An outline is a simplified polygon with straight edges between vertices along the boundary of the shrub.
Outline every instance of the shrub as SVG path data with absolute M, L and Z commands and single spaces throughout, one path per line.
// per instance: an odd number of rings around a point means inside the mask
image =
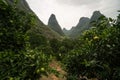
M 29 38 L 26 34 L 29 29 L 34 25 L 34 15 L 30 14 L 32 13 L 27 13 L 17 8 L 16 5 L 12 6 L 8 4 L 3 0 L 0 0 L 0 79 L 3 80 L 34 80 L 38 79 L 41 75 L 46 73 L 47 72 L 47 68 L 49 60 L 49 56 L 45 55 L 42 51 L 35 50 L 31 50 L 29 47 Z
M 9 51 L 4 52 L 0 52 L 0 73 L 1 71 L 0 76 L 1 74 L 0 79 L 4 80 L 12 78 L 15 80 L 30 80 L 28 79 L 33 80 L 39 79 L 42 74 L 46 75 L 46 73 L 48 69 L 49 56 L 48 56 L 41 52 L 36 50 L 27 50 L 27 52 L 22 51 L 17 54 L 14 52 L 11 51 L 7 52 Z
M 116 23 L 114 20 L 110 21 L 107 19 L 103 17 L 101 18 L 100 19 L 98 24 L 96 21 L 94 28 L 92 28 L 84 33 L 79 39 L 78 45 L 79 44 L 78 48 L 76 48 L 69 52 L 69 53 L 64 59 L 64 61 L 63 61 L 66 67 L 66 71 L 68 72 L 68 76 L 71 76 L 79 78 L 79 76 L 87 76 L 88 78 L 95 77 L 101 80 L 106 80 L 104 79 L 113 80 L 118 80 L 119 78 L 119 66 L 120 68 L 119 62 L 118 62 L 120 58 L 120 54 L 119 50 L 120 46 L 120 37 L 119 39 L 120 33 L 119 22 Z

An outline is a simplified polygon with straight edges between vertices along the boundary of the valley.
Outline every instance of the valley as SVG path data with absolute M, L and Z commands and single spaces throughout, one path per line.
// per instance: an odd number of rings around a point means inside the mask
M 119 62 L 120 56 L 120 13 L 117 17 L 117 19 L 114 19 L 107 17 L 99 11 L 94 11 L 91 17 L 89 18 L 84 16 L 79 19 L 78 23 L 69 30 L 66 29 L 61 27 L 58 20 L 56 15 L 55 14 L 51 14 L 48 20 L 48 24 L 46 26 L 31 9 L 28 4 L 25 0 L 1 0 L 0 3 L 0 80 L 120 80 L 120 66 Z M 118 9 L 118 13 L 120 12 Z

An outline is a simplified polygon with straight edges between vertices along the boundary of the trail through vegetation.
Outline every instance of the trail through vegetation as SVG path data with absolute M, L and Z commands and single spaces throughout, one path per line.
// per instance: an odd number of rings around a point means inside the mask
M 43 76 L 39 79 L 42 80 L 66 80 L 66 72 L 61 68 L 63 68 L 60 62 L 55 60 L 54 58 L 50 63 L 49 65 L 50 67 L 58 72 L 58 74 L 56 75 L 53 73 L 49 73 L 48 76 Z
M 120 56 L 120 13 L 117 17 L 117 19 L 113 19 L 102 16 L 97 20 L 96 21 L 91 23 L 91 28 L 88 30 L 84 31 L 80 37 L 75 39 L 72 39 L 67 37 L 56 39 L 49 39 L 44 36 L 35 30 L 35 31 L 29 33 L 29 30 L 33 28 L 36 23 L 35 20 L 35 15 L 31 13 L 27 13 L 24 11 L 16 7 L 16 0 L 15 0 L 15 4 L 11 6 L 4 0 L 0 0 L 0 80 L 54 80 L 82 80 L 83 76 L 85 80 L 87 80 L 95 78 L 99 80 L 120 80 L 120 62 L 119 64 Z M 29 34 L 34 34 L 35 35 L 31 35 Z

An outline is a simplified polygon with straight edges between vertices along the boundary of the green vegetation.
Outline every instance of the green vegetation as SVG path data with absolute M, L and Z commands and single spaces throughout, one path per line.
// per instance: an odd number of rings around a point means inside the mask
M 73 44 L 78 47 L 76 47 L 67 54 L 63 61 L 66 67 L 66 71 L 68 72 L 68 80 L 76 80 L 80 78 L 80 76 L 88 76 L 86 77 L 90 78 L 94 77 L 100 80 L 119 80 L 120 78 L 120 67 L 119 63 L 120 55 L 119 48 L 120 50 L 120 27 L 120 23 L 115 21 L 110 18 L 111 19 L 106 19 L 105 17 L 101 17 L 98 24 L 96 24 L 97 22 L 93 25 L 94 27 L 89 30 L 84 32 L 83 34 L 79 39 L 77 43 L 78 44 Z M 118 21 L 120 16 L 120 14 L 118 17 Z
M 16 5 L 12 6 L 8 4 L 3 0 L 1 0 L 0 3 L 0 80 L 37 80 L 43 75 L 47 75 L 51 72 L 55 73 L 56 75 L 60 75 L 59 74 L 56 70 L 52 69 L 49 67 L 49 63 L 52 59 L 56 58 L 63 66 L 62 66 L 67 73 L 67 80 L 79 80 L 81 76 L 85 76 L 88 78 L 96 78 L 100 80 L 120 80 L 120 66 L 119 62 L 120 56 L 120 15 L 119 15 L 117 20 L 113 20 L 113 19 L 102 16 L 97 20 L 91 24 L 92 26 L 93 27 L 88 30 L 83 32 L 83 33 L 79 38 L 75 39 L 71 39 L 65 38 L 61 40 L 55 38 L 55 39 L 48 38 L 44 35 L 42 35 L 44 30 L 48 30 L 48 34 L 49 33 L 49 29 L 42 28 L 44 29 L 43 32 L 39 27 L 35 27 L 36 25 L 36 19 L 34 15 L 30 13 L 27 13 L 23 11 L 16 7 Z M 43 26 L 42 22 L 40 26 Z
M 41 51 L 39 51 L 35 49 L 33 50 L 29 48 L 29 36 L 26 35 L 27 31 L 32 27 L 34 22 L 34 18 L 32 14 L 26 13 L 25 12 L 20 10 L 15 6 L 11 6 L 7 4 L 4 0 L 3 0 L 1 1 L 0 2 L 0 79 L 3 80 L 26 80 L 30 79 L 33 80 L 39 78 L 40 75 L 45 74 L 47 69 L 49 58 L 50 57 L 46 55 Z M 42 70 L 45 69 L 44 71 Z

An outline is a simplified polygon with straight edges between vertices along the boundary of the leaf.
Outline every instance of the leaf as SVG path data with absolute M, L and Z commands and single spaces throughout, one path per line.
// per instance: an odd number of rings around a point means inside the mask
M 109 21 L 112 22 L 114 20 L 111 18 L 109 18 Z
M 8 3 L 4 0 L 0 0 L 0 4 L 3 5 L 8 6 Z

